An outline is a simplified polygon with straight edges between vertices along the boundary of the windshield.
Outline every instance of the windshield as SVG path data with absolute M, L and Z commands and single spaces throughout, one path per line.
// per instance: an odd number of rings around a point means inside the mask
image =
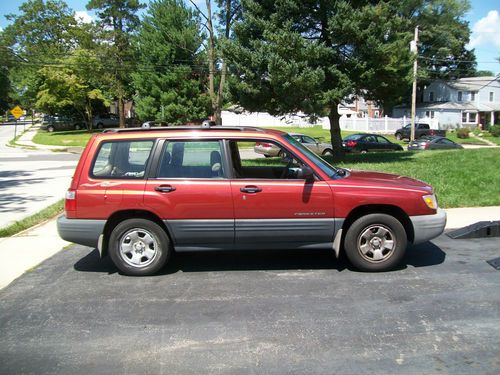
M 311 162 L 312 162 L 331 178 L 338 176 L 338 169 L 332 166 L 323 159 L 297 141 L 294 137 L 289 135 L 290 134 L 285 134 L 283 137 L 291 144 L 298 149 L 305 155 L 308 157 Z
M 357 140 L 361 138 L 362 136 L 363 138 L 363 134 L 351 134 L 344 138 L 344 140 Z

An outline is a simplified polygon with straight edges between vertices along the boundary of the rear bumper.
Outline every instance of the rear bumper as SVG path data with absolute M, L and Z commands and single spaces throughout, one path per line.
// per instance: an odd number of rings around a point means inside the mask
M 432 215 L 411 216 L 410 219 L 413 225 L 414 233 L 414 239 L 413 243 L 416 244 L 424 242 L 432 239 L 438 236 L 443 233 L 446 223 L 446 212 L 442 209 L 438 207 L 437 213 Z
M 78 219 L 69 219 L 62 215 L 57 220 L 57 227 L 59 235 L 64 240 L 82 245 L 97 248 L 99 237 L 103 232 L 106 221 L 104 220 Z

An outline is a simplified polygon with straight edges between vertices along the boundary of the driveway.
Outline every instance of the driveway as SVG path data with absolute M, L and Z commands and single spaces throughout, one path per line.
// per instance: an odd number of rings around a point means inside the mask
M 500 374 L 500 273 L 485 262 L 500 256 L 499 239 L 452 240 L 444 235 L 434 241 L 410 249 L 400 270 L 382 274 L 354 272 L 344 261 L 335 260 L 330 252 L 278 251 L 240 253 L 206 253 L 176 254 L 161 275 L 150 277 L 128 277 L 118 274 L 108 259 L 100 261 L 96 250 L 75 245 L 59 253 L 0 292 L 0 374 L 34 373 L 38 374 L 140 374 L 214 374 L 353 373 L 358 374 L 391 373 Z

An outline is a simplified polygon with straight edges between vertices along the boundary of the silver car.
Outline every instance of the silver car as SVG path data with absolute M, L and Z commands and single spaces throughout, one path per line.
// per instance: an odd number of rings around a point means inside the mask
M 312 137 L 299 133 L 290 133 L 290 135 L 309 149 L 319 155 L 326 156 L 333 156 L 332 145 L 328 143 L 324 143 Z M 272 157 L 281 156 L 282 150 L 278 148 L 278 147 L 271 143 L 257 142 L 254 147 L 254 151 L 257 153 L 262 154 L 266 157 Z
M 414 141 L 410 142 L 408 146 L 408 150 L 434 150 L 455 149 L 463 149 L 463 146 L 454 142 L 447 138 L 438 136 L 427 136 Z

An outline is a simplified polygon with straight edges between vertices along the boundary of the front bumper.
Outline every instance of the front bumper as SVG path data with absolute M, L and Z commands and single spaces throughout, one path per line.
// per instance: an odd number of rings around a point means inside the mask
M 64 240 L 82 245 L 97 248 L 99 237 L 103 232 L 106 222 L 105 220 L 79 219 L 69 219 L 62 215 L 57 220 L 57 227 L 59 235 Z
M 444 209 L 438 208 L 437 213 L 432 215 L 411 216 L 410 219 L 413 225 L 414 233 L 414 237 L 413 244 L 421 243 L 432 239 L 437 237 L 443 233 L 446 223 L 446 213 Z

